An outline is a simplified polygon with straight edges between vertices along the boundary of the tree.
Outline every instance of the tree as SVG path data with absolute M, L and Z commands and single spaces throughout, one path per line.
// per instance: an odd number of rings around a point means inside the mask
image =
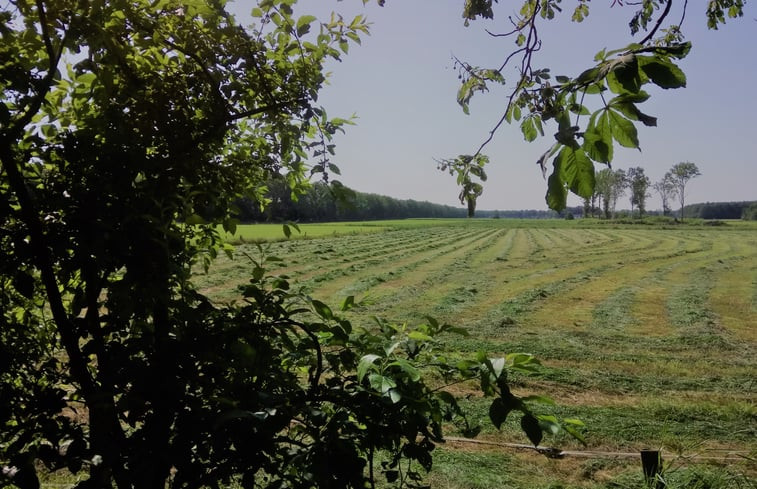
M 751 221 L 757 220 L 757 201 L 749 205 L 744 207 L 742 213 L 742 219 L 747 220 L 753 220 Z
M 671 211 L 670 202 L 676 198 L 677 192 L 675 182 L 671 172 L 667 172 L 661 180 L 653 184 L 652 187 L 660 196 L 663 209 L 663 215 L 669 215 Z
M 631 206 L 631 213 L 633 217 L 633 213 L 634 205 L 639 209 L 639 217 L 642 218 L 645 212 L 646 206 L 646 199 L 648 196 L 648 189 L 651 183 L 650 179 L 644 174 L 644 169 L 641 167 L 633 167 L 628 169 L 627 173 L 628 185 L 631 192 L 631 196 L 630 200 Z
M 636 124 L 656 127 L 656 118 L 642 112 L 639 106 L 651 97 L 644 87 L 650 84 L 665 89 L 686 87 L 686 75 L 676 63 L 688 55 L 692 44 L 684 41 L 682 26 L 689 3 L 672 0 L 648 0 L 627 3 L 639 6 L 629 21 L 631 36 L 639 34 L 641 38 L 617 49 L 598 51 L 592 64 L 575 76 L 553 75 L 548 67 L 536 67 L 537 55 L 543 44 L 539 33 L 543 23 L 570 12 L 573 21 L 580 22 L 589 14 L 589 2 L 581 1 L 569 12 L 558 0 L 524 0 L 517 16 L 508 16 L 500 33 L 493 27 L 487 30 L 495 38 L 511 37 L 515 43 L 513 50 L 506 52 L 501 61 L 492 67 L 480 67 L 459 59 L 454 60 L 462 81 L 456 98 L 463 111 L 468 114 L 470 100 L 477 93 L 489 91 L 490 87 L 505 84 L 506 70 L 512 67 L 514 72 L 501 117 L 475 154 L 481 153 L 504 123 L 518 123 L 525 139 L 532 142 L 545 134 L 544 123 L 555 122 L 554 140 L 537 162 L 546 176 L 550 159 L 552 169 L 548 181 L 547 203 L 551 209 L 562 210 L 566 205 L 568 191 L 584 198 L 591 196 L 595 185 L 595 162 L 608 164 L 613 160 L 615 144 L 630 148 L 640 148 Z M 728 19 L 743 16 L 744 0 L 714 0 L 707 2 L 706 16 L 709 29 L 716 29 Z M 465 0 L 463 15 L 466 24 L 478 18 L 495 19 L 495 0 L 472 1 Z M 508 4 L 505 8 L 509 14 L 513 7 Z M 613 1 L 613 5 L 623 5 L 623 1 Z
M 597 173 L 596 184 L 597 192 L 602 202 L 602 207 L 606 220 L 614 216 L 617 200 L 623 195 L 627 180 L 625 172 L 621 169 L 614 170 L 606 168 Z
M 467 216 L 470 218 L 474 217 L 477 198 L 483 193 L 483 186 L 481 182 L 485 182 L 487 177 L 483 167 L 490 160 L 484 155 L 479 154 L 477 155 L 461 155 L 454 159 L 450 159 L 438 161 L 438 169 L 442 171 L 447 171 L 452 175 L 457 175 L 457 184 L 462 188 L 458 197 L 461 203 L 467 206 L 468 212 Z M 475 181 L 472 177 L 477 177 L 479 182 Z
M 680 162 L 672 167 L 670 171 L 676 189 L 676 193 L 679 199 L 680 207 L 680 218 L 682 222 L 684 219 L 685 193 L 686 186 L 691 179 L 701 175 L 696 164 L 689 162 Z
M 235 481 L 246 487 L 364 487 L 374 482 L 374 455 L 380 450 L 388 459 L 380 471 L 399 486 L 418 476 L 416 468 L 397 470 L 404 460 L 428 469 L 444 422 L 457 421 L 473 435 L 452 395 L 427 383 L 418 365 L 438 365 L 438 378 L 478 378 L 483 392 L 493 397 L 491 419 L 498 427 L 512 410 L 521 412 L 525 434 L 537 445 L 544 430 L 559 430 L 559 423 L 534 413 L 528 401 L 509 393 L 507 371 L 532 371 L 537 362 L 527 354 L 494 359 L 483 356 L 449 366 L 431 349 L 435 335 L 463 332 L 429 319 L 414 328 L 381 322 L 372 330 L 359 329 L 327 305 L 292 291 L 286 279 L 269 275 L 265 269 L 276 257 L 249 256 L 251 277 L 238 304 L 216 305 L 193 288 L 191 274 L 228 248 L 217 227 L 233 233 L 235 205 L 242 194 L 264 203 L 267 183 L 282 178 L 290 192 L 299 193 L 310 173 L 326 178 L 338 171 L 328 159 L 331 138 L 347 121 L 329 118 L 315 100 L 324 81 L 323 62 L 340 56 L 368 30 L 361 16 L 349 22 L 337 16 L 316 26 L 313 16 L 293 17 L 291 0 L 261 1 L 252 11 L 257 23 L 246 29 L 224 10 L 224 1 L 123 1 L 70 3 L 60 0 L 14 0 L 0 7 L 0 242 L 4 254 L 0 273 L 0 487 L 38 488 L 38 472 L 65 469 L 80 475 L 77 487 L 164 488 L 170 478 L 172 487 L 215 487 Z M 349 297 L 341 309 L 355 306 Z

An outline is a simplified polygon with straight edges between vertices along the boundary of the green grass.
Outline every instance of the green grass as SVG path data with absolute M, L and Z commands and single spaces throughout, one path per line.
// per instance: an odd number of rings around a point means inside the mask
M 612 223 L 594 220 L 459 220 L 388 221 L 301 226 L 303 239 L 283 240 L 280 225 L 239 226 L 245 240 L 267 240 L 268 253 L 285 259 L 270 272 L 288 275 L 294 283 L 316 298 L 336 305 L 348 295 L 367 300 L 350 315 L 354 323 L 370 325 L 373 314 L 398 322 L 419 321 L 427 314 L 468 329 L 470 336 L 443 338 L 441 345 L 453 359 L 482 350 L 496 356 L 517 350 L 536 354 L 544 365 L 536 375 L 512 377 L 515 391 L 551 395 L 558 403 L 557 414 L 584 419 L 589 448 L 599 451 L 637 451 L 644 447 L 662 448 L 665 459 L 678 465 L 668 473 L 671 488 L 695 487 L 717 489 L 744 486 L 757 475 L 757 380 L 757 223 L 729 222 L 722 226 L 707 226 L 703 221 Z M 487 446 L 453 446 L 439 448 L 430 481 L 443 488 L 515 487 L 528 489 L 641 487 L 641 472 L 638 460 L 565 458 L 551 461 L 537 455 Z M 251 265 L 245 255 L 259 253 L 253 245 L 240 242 L 234 261 L 221 256 L 207 274 L 197 274 L 196 283 L 213 298 L 222 301 L 238 298 L 237 287 L 249 280 Z M 525 443 L 514 418 L 501 431 L 487 426 L 481 436 L 491 441 Z M 684 458 L 694 453 L 716 455 L 723 449 L 737 450 L 744 456 L 720 466 Z M 466 402 L 475 417 L 485 424 L 488 403 L 475 397 Z M 545 439 L 547 444 L 577 451 L 583 447 L 561 436 Z M 263 229 L 279 235 L 267 239 Z

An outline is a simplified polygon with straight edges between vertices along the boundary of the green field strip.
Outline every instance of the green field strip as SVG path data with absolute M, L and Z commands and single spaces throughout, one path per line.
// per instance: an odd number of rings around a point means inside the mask
M 342 249 L 353 249 L 356 243 L 364 242 L 366 235 L 344 236 L 327 239 L 299 240 L 284 242 L 268 243 L 264 245 L 269 255 L 273 256 L 286 257 L 287 266 L 277 263 L 271 263 L 269 273 L 296 276 L 304 270 L 322 267 L 324 262 L 329 258 L 328 253 L 334 251 L 336 245 Z M 246 252 L 257 259 L 259 252 L 257 247 L 250 244 L 237 245 L 235 252 L 235 258 L 231 260 L 225 256 L 219 257 L 215 262 L 211 271 L 211 276 L 215 277 L 218 284 L 209 283 L 203 275 L 198 275 L 195 281 L 201 289 L 213 297 L 217 297 L 216 290 L 225 291 L 226 298 L 234 298 L 238 296 L 235 291 L 237 286 L 246 283 L 251 275 L 253 265 L 245 255 Z
M 517 262 L 529 259 L 535 251 L 531 242 L 531 233 L 525 229 L 515 229 L 515 235 L 512 246 L 508 255 L 507 260 Z
M 337 245 L 326 249 L 331 250 L 331 254 L 322 256 L 322 262 L 311 263 L 310 266 L 300 267 L 299 272 L 301 276 L 309 273 L 322 271 L 325 267 L 323 262 L 328 262 L 332 268 L 338 262 L 352 264 L 375 258 L 387 258 L 395 254 L 407 253 L 417 249 L 421 249 L 425 247 L 440 247 L 456 238 L 467 236 L 466 232 L 462 230 L 456 230 L 451 233 L 444 234 L 440 231 L 435 232 L 432 230 L 422 229 L 415 232 L 411 231 L 400 231 L 402 234 L 401 239 L 392 239 L 385 241 L 374 236 L 359 235 L 354 238 L 350 246 L 340 248 L 339 243 L 333 243 Z M 431 241 L 431 245 L 421 244 Z M 337 248 L 341 251 L 336 252 Z
M 468 231 L 455 229 L 451 234 L 448 228 L 439 228 L 436 232 L 422 228 L 418 231 L 410 230 L 397 231 L 403 234 L 399 239 L 390 239 L 388 245 L 377 239 L 375 235 L 361 235 L 331 238 L 327 240 L 300 240 L 287 243 L 272 243 L 270 250 L 270 255 L 278 255 L 279 250 L 285 252 L 280 254 L 297 264 L 276 269 L 274 273 L 290 276 L 293 282 L 305 283 L 309 279 L 314 283 L 322 282 L 345 274 L 355 267 L 354 262 L 360 263 L 363 268 L 376 266 L 396 256 L 405 256 L 419 249 L 425 250 L 438 248 L 453 244 L 470 235 Z M 225 288 L 233 289 L 249 280 L 252 266 L 241 254 L 248 250 L 257 255 L 257 249 L 245 244 L 248 248 L 238 247 L 237 259 L 232 261 L 225 257 L 223 261 L 232 262 L 225 269 L 221 269 Z M 334 256 L 339 249 L 348 249 L 347 264 L 343 264 L 346 258 Z M 237 297 L 237 293 L 231 293 L 229 297 Z M 246 266 L 250 272 L 243 272 Z M 213 288 L 208 288 L 209 293 L 213 292 Z M 484 229 L 478 232 L 491 232 Z M 394 250 L 388 254 L 387 249 Z M 381 246 L 376 246 L 377 241 Z
M 439 315 L 442 320 L 452 321 L 457 324 L 469 324 L 479 318 L 477 312 L 484 311 L 481 303 L 500 304 L 504 299 L 532 289 L 536 285 L 558 282 L 565 278 L 569 278 L 582 271 L 581 269 L 570 269 L 561 270 L 543 259 L 539 265 L 520 263 L 518 269 L 527 270 L 525 274 L 513 276 L 513 270 L 497 260 L 487 267 L 476 267 L 472 272 L 469 267 L 447 269 L 444 263 L 446 277 L 439 277 L 457 285 L 447 287 L 448 291 L 446 295 L 434 292 L 432 315 Z M 430 299 L 424 287 L 416 287 L 413 291 L 413 295 L 421 295 L 421 299 Z M 439 288 L 439 279 L 424 284 L 428 287 Z M 476 255 L 472 255 L 471 262 L 478 262 Z M 452 274 L 452 270 L 461 272 Z M 528 277 L 528 282 L 522 279 Z
M 551 328 L 562 328 L 584 330 L 592 325 L 594 308 L 615 291 L 628 285 L 639 282 L 660 266 L 662 261 L 681 260 L 677 255 L 672 256 L 663 249 L 661 255 L 629 253 L 620 262 L 618 256 L 606 255 L 604 263 L 596 263 L 597 272 L 592 274 L 589 280 L 582 284 L 580 288 L 575 288 L 560 295 L 550 297 L 541 303 L 541 307 L 524 319 L 524 323 L 536 329 L 540 327 Z
M 714 284 L 712 272 L 705 268 L 700 268 L 689 273 L 690 281 L 680 285 L 671 290 L 668 302 L 668 314 L 673 325 L 677 328 L 680 341 L 708 352 L 712 350 L 731 350 L 735 348 L 735 343 L 726 330 L 719 325 L 718 317 L 710 306 L 708 299 Z
M 720 398 L 715 401 L 689 399 L 676 395 L 665 397 L 632 393 L 626 402 L 616 402 L 615 398 L 608 398 L 609 404 L 601 404 L 602 399 L 594 399 L 600 403 L 563 404 L 556 398 L 557 406 L 546 409 L 535 406 L 535 412 L 549 412 L 565 418 L 579 418 L 587 425 L 583 432 L 589 446 L 584 447 L 564 434 L 545 436 L 543 444 L 549 446 L 558 446 L 564 449 L 581 449 L 602 447 L 632 452 L 653 446 L 663 448 L 668 451 L 676 451 L 684 446 L 698 444 L 700 451 L 706 445 L 713 447 L 727 446 L 735 450 L 748 450 L 757 433 L 757 425 L 753 424 L 754 408 L 745 402 Z M 469 414 L 471 421 L 482 426 L 482 438 L 511 442 L 522 442 L 523 436 L 519 425 L 520 417 L 515 413 L 508 418 L 498 431 L 487 421 L 490 398 L 473 397 L 460 403 Z M 526 395 L 537 391 L 529 389 L 520 389 Z M 543 392 L 549 386 L 542 386 L 539 391 Z
M 471 266 L 475 268 L 481 267 L 485 267 L 490 263 L 495 261 L 506 253 L 512 246 L 512 242 L 515 232 L 509 229 L 501 229 L 494 235 L 492 240 L 484 247 L 475 254 L 471 259 Z
M 389 314 L 393 317 L 406 315 L 412 318 L 417 318 L 433 313 L 434 307 L 451 290 L 467 282 L 460 280 L 460 270 L 471 270 L 469 260 L 479 250 L 489 248 L 490 242 L 499 239 L 499 234 L 486 234 L 467 241 L 460 242 L 458 246 L 441 254 L 434 259 L 416 260 L 414 267 L 404 267 L 403 270 L 367 291 L 374 299 L 377 307 L 382 313 Z
M 722 259 L 723 266 L 714 271 L 713 278 L 715 283 L 710 292 L 708 300 L 713 311 L 719 319 L 720 325 L 732 334 L 737 340 L 753 345 L 757 345 L 757 293 L 757 243 L 752 240 L 743 243 L 739 251 L 746 252 L 743 255 Z
M 542 260 L 540 264 L 523 264 L 517 268 L 507 268 L 510 264 L 497 264 L 497 268 L 485 268 L 486 276 L 480 276 L 475 286 L 479 289 L 478 300 L 449 320 L 456 323 L 463 321 L 467 323 L 474 323 L 485 318 L 499 319 L 511 324 L 514 304 L 523 304 L 523 298 L 518 296 L 535 289 L 554 288 L 554 283 L 563 284 L 567 280 L 577 285 L 585 281 L 605 267 L 617 268 L 617 251 L 602 254 L 607 263 L 598 262 L 597 258 L 581 260 L 572 255 L 572 259 L 566 262 Z M 519 306 L 519 314 L 525 309 Z M 481 282 L 489 285 L 482 287 Z M 619 245 L 625 241 L 618 241 Z
M 409 285 L 406 281 L 407 275 L 412 275 L 415 283 L 422 283 L 425 278 L 424 272 L 428 267 L 447 266 L 454 263 L 458 256 L 464 256 L 470 250 L 493 238 L 497 231 L 484 229 L 469 233 L 462 238 L 454 237 L 445 242 L 443 246 L 436 247 L 432 249 L 424 248 L 422 252 L 411 254 L 404 253 L 402 259 L 388 257 L 382 261 L 379 271 L 369 267 L 365 273 L 347 274 L 319 285 L 314 294 L 325 300 L 334 300 L 342 296 L 370 293 L 374 300 L 384 300 L 388 299 L 387 295 L 393 296 Z

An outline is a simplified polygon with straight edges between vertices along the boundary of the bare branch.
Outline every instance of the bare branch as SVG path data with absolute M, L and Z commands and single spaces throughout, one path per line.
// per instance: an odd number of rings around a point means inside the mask
M 665 18 L 667 17 L 671 9 L 673 0 L 667 0 L 665 8 L 662 14 L 661 14 L 652 30 L 640 41 L 640 44 L 644 45 L 652 38 L 660 27 Z

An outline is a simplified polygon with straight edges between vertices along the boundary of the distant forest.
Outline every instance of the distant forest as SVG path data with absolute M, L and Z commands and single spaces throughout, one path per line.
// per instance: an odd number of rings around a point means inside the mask
M 684 216 L 688 217 L 706 219 L 736 219 L 757 220 L 757 201 L 744 201 L 742 202 L 726 202 L 702 203 L 687 205 L 684 208 Z
M 331 187 L 323 182 L 316 182 L 302 195 L 293 200 L 290 190 L 283 181 L 269 182 L 267 196 L 269 203 L 262 211 L 260 203 L 248 198 L 240 199 L 237 203 L 239 219 L 243 222 L 281 222 L 285 221 L 308 222 L 351 221 L 415 218 L 466 218 L 467 209 L 411 199 L 403 200 L 376 194 L 359 192 L 342 186 Z M 747 202 L 721 202 L 686 205 L 683 214 L 688 218 L 717 219 L 746 219 L 757 220 L 757 201 Z M 476 218 L 503 218 L 540 219 L 572 216 L 578 218 L 583 216 L 583 207 L 577 206 L 568 208 L 561 213 L 550 210 L 480 210 L 476 212 Z M 624 213 L 620 211 L 618 215 L 622 218 Z M 653 215 L 661 213 L 648 212 Z

